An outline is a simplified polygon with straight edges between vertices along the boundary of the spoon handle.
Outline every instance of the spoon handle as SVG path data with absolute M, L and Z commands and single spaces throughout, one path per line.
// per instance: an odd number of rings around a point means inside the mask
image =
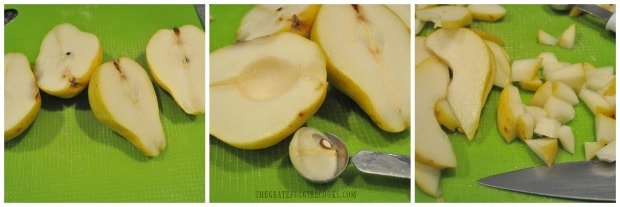
M 355 165 L 358 170 L 365 173 L 410 179 L 411 177 L 411 167 L 410 158 L 411 157 L 407 156 L 368 151 L 360 151 L 355 155 L 351 158 L 351 162 Z

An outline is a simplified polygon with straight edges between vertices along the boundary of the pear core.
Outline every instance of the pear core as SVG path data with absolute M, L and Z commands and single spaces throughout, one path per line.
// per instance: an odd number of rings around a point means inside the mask
M 235 81 L 239 87 L 242 94 L 252 99 L 259 100 L 266 100 L 277 96 L 291 89 L 301 76 L 299 72 L 290 69 L 295 67 L 291 62 L 273 57 L 265 57 L 249 64 L 247 70 Z

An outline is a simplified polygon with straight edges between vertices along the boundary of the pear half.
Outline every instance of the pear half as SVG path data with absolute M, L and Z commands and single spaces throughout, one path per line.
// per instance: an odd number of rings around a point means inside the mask
M 38 86 L 36 85 L 36 81 L 30 67 L 29 62 L 26 56 L 20 53 L 7 53 L 4 57 L 4 140 L 9 141 L 25 131 L 33 122 L 37 115 L 41 105 L 41 99 Z
M 247 13 L 246 13 L 241 22 L 236 34 L 237 41 L 245 41 L 264 36 L 275 34 L 281 32 L 293 32 L 308 37 L 309 35 L 317 13 L 319 11 L 320 5 L 313 5 L 295 4 L 283 5 L 268 4 L 264 5 L 257 5 Z
M 64 23 L 54 27 L 51 31 L 46 34 L 41 44 L 39 53 L 34 66 L 34 73 L 37 83 L 41 90 L 51 95 L 63 98 L 70 98 L 75 96 L 85 89 L 89 82 L 93 70 L 99 66 L 102 62 L 103 54 L 99 41 L 96 35 L 81 31 L 76 27 L 68 23 Z
M 149 41 L 146 50 L 146 59 L 152 75 L 158 85 L 170 94 L 185 113 L 197 115 L 205 113 L 205 32 L 192 25 L 186 25 L 181 27 L 170 29 L 162 29 L 155 33 Z
M 495 76 L 495 61 L 491 53 L 483 39 L 474 32 L 465 28 L 457 28 L 451 29 L 445 28 L 441 28 L 427 37 L 426 44 L 433 52 L 445 62 L 453 72 L 453 76 L 447 94 L 447 98 L 468 139 L 473 139 L 478 127 L 481 113 L 489 93 L 493 85 Z
M 158 103 L 153 85 L 146 72 L 140 65 L 131 59 L 124 57 L 113 61 L 104 63 L 93 73 L 91 82 L 88 91 L 89 103 L 96 118 L 104 125 L 124 137 L 144 154 L 148 156 L 157 156 L 164 148 L 166 144 L 165 136 L 159 114 Z
M 247 149 L 260 149 L 275 145 L 301 127 L 319 108 L 325 99 L 327 88 L 326 75 L 326 61 L 319 47 L 313 42 L 299 35 L 288 32 L 284 32 L 243 42 L 216 50 L 210 54 L 210 134 L 226 143 L 238 148 Z
M 390 132 L 400 132 L 410 127 L 410 108 L 411 40 L 409 31 L 398 17 L 384 5 L 323 5 L 316 18 L 312 33 L 310 38 L 321 46 L 328 60 L 328 76 L 335 87 L 353 99 L 370 117 L 381 129 Z

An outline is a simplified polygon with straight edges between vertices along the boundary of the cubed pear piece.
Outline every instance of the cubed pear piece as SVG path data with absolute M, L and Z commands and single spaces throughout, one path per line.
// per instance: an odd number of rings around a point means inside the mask
M 257 5 L 244 15 L 242 19 L 236 34 L 236 39 L 239 41 L 245 41 L 264 36 L 275 34 L 281 32 L 293 32 L 308 37 L 315 19 L 316 15 L 320 9 L 320 5 L 296 4 L 281 5 L 275 4 L 265 4 L 261 5 Z
M 417 161 L 415 161 L 415 181 L 418 186 L 423 191 L 428 194 L 434 197 L 439 197 L 440 195 L 439 183 L 441 176 L 441 170 Z
M 548 79 L 548 74 L 553 71 L 566 67 L 571 65 L 570 63 L 566 62 L 548 62 L 543 64 L 543 70 L 542 68 L 543 73 L 542 74 L 545 79 Z
M 572 105 L 575 105 L 579 103 L 579 99 L 577 95 L 573 89 L 569 86 L 562 82 L 553 82 L 552 89 L 552 95 L 569 103 Z
M 493 41 L 485 40 L 485 42 L 489 48 L 495 60 L 496 73 L 494 79 L 494 85 L 502 88 L 506 86 L 511 83 L 511 70 L 510 61 L 506 52 L 503 47 Z
M 473 18 L 470 10 L 464 7 L 454 6 L 438 6 L 425 9 L 417 10 L 415 13 L 416 17 L 424 21 L 430 21 L 434 23 L 435 28 L 439 27 L 446 28 L 457 28 L 462 27 L 468 25 L 472 22 Z
M 243 149 L 260 149 L 274 145 L 292 134 L 308 120 L 319 108 L 325 99 L 327 88 L 326 60 L 317 44 L 299 35 L 288 32 L 259 38 L 218 49 L 210 54 L 210 134 L 219 139 L 235 147 Z
M 525 142 L 530 149 L 543 161 L 548 165 L 546 166 L 551 166 L 553 163 L 555 159 L 558 152 L 558 139 L 554 138 L 541 138 L 537 139 L 531 139 L 525 140 Z
M 564 30 L 559 39 L 558 44 L 561 47 L 568 49 L 572 49 L 574 45 L 575 39 L 575 33 L 576 27 L 574 23 Z
M 616 120 L 601 113 L 597 113 L 595 117 L 595 132 L 596 140 L 599 141 L 604 140 L 606 144 L 616 140 Z
M 411 5 L 409 4 L 386 4 L 385 6 L 387 7 L 399 17 L 404 24 L 406 28 L 410 29 L 411 21 Z
M 535 130 L 534 128 L 534 133 L 540 136 L 552 138 L 557 138 L 558 136 L 558 131 L 561 126 L 561 123 L 555 119 L 551 118 L 540 118 L 536 123 Z
M 543 85 L 538 88 L 530 100 L 530 101 L 529 105 L 532 106 L 543 107 L 546 102 L 553 94 L 553 81 L 545 81 Z
M 556 120 L 563 124 L 567 123 L 575 118 L 575 111 L 572 105 L 569 103 L 561 99 L 554 96 L 550 96 L 547 100 L 544 105 L 543 108 L 547 113 L 548 117 Z
M 590 160 L 595 157 L 597 152 L 606 145 L 604 141 L 597 141 L 595 142 L 584 142 L 585 155 L 585 159 L 588 160 Z
M 581 63 L 577 63 L 563 68 L 551 71 L 545 77 L 547 81 L 557 81 L 562 82 L 570 86 L 574 91 L 579 92 L 584 84 L 585 82 L 585 73 L 582 67 L 584 65 Z
M 598 91 L 605 87 L 607 84 L 615 78 L 614 73 L 613 67 L 609 66 L 610 67 L 604 67 L 597 69 L 586 71 L 586 78 L 585 87 L 586 87 L 594 91 Z
M 460 124 L 457 119 L 452 108 L 447 100 L 448 99 L 442 99 L 436 102 L 434 110 L 438 122 L 443 126 L 449 130 L 454 131 L 455 131 L 460 128 Z
M 517 121 L 517 125 L 518 135 L 521 140 L 525 140 L 530 139 L 533 137 L 535 125 L 535 120 L 534 115 L 533 115 L 529 113 L 524 113 L 519 116 L 519 117 Z
M 500 19 L 505 16 L 506 12 L 506 9 L 500 5 L 496 4 L 471 4 L 466 7 L 471 11 L 472 15 L 475 20 L 484 21 L 494 22 L 499 20 Z
M 339 5 L 330 4 L 322 6 L 317 16 L 312 30 L 311 39 L 322 47 L 328 63 L 327 68 L 330 81 L 335 87 L 353 99 L 371 118 L 378 127 L 387 132 L 400 132 L 410 128 L 411 64 L 410 33 L 399 18 L 384 5 Z
M 602 95 L 594 91 L 585 88 L 583 89 L 582 89 L 578 96 L 579 96 L 588 107 L 590 111 L 594 114 L 601 113 L 610 117 L 614 115 L 615 113 L 615 106 L 611 103 Z
M 526 104 L 525 108 L 525 112 L 533 115 L 536 121 L 537 121 L 541 118 L 546 118 L 547 116 L 547 112 L 543 109 L 541 107 L 535 106 L 527 106 Z
M 492 58 L 491 53 L 485 43 L 477 34 L 466 28 L 455 28 L 453 29 L 441 28 L 427 37 L 427 46 L 439 57 L 444 60 L 452 71 L 453 77 L 448 90 L 447 98 L 454 111 L 465 134 L 471 141 L 476 133 L 479 124 L 481 112 L 484 106 L 489 93 L 493 85 L 495 74 L 495 65 Z
M 499 131 L 501 135 L 507 143 L 512 142 L 518 135 L 517 123 L 519 118 L 524 112 L 524 105 L 522 104 L 518 88 L 512 85 L 509 85 L 504 88 L 500 94 L 499 101 L 497 108 L 497 122 Z
M 205 32 L 193 25 L 185 25 L 181 27 L 175 27 L 171 29 L 161 29 L 154 34 L 149 41 L 146 48 L 146 59 L 152 76 L 156 83 L 171 95 L 175 101 L 185 113 L 196 115 L 205 113 L 205 47 Z
M 601 94 L 604 96 L 611 96 L 611 95 L 615 96 L 616 92 L 615 93 L 616 83 L 616 79 L 615 74 L 612 79 L 604 86 L 597 92 Z
M 520 88 L 524 90 L 536 92 L 543 84 L 543 82 L 540 78 L 536 77 L 535 79 L 527 81 L 519 81 L 518 83 Z
M 547 63 L 556 62 L 558 62 L 558 60 L 554 53 L 550 52 L 543 52 L 539 54 L 538 58 L 542 58 L 543 60 L 542 64 L 543 66 Z
M 146 156 L 157 156 L 166 147 L 166 141 L 164 132 L 160 117 L 158 102 L 153 84 L 145 70 L 137 63 L 131 59 L 124 57 L 103 64 L 93 72 L 88 92 L 89 103 L 96 118 L 104 125 L 125 138 Z
M 5 142 L 10 140 L 16 137 L 25 131 L 34 121 L 38 114 L 41 104 L 41 96 L 34 76 L 31 70 L 29 61 L 26 56 L 20 53 L 7 53 L 4 57 L 4 138 Z
M 575 139 L 574 134 L 571 127 L 567 125 L 562 125 L 558 130 L 558 138 L 561 144 L 563 149 L 572 154 L 574 154 L 575 146 Z
M 616 160 L 616 147 L 615 140 L 606 145 L 596 152 L 596 155 L 599 160 L 607 162 L 615 162 Z
M 538 33 L 538 42 L 545 45 L 550 45 L 552 46 L 558 44 L 559 40 L 553 36 L 546 32 L 542 30 L 539 30 Z
M 62 98 L 70 98 L 75 96 L 85 89 L 89 82 L 93 71 L 102 63 L 103 53 L 98 37 L 94 34 L 81 31 L 73 25 L 68 23 L 64 23 L 56 26 L 49 32 L 44 37 L 35 63 L 33 72 L 36 78 L 38 87 L 47 94 Z
M 415 67 L 415 98 L 416 102 L 415 107 L 415 146 L 416 160 L 430 166 L 441 169 L 449 167 L 456 167 L 456 157 L 449 139 L 447 135 L 442 129 L 435 116 L 434 109 L 436 102 L 446 97 L 448 85 L 450 81 L 448 68 L 438 58 L 432 57 L 427 59 Z

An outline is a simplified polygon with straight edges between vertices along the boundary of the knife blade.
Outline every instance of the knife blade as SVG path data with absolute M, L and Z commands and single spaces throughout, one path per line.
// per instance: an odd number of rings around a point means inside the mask
M 582 161 L 580 162 L 574 162 L 554 164 L 553 166 L 542 166 L 518 170 L 504 173 L 488 177 L 478 180 L 478 183 L 487 186 L 506 190 L 555 197 L 583 200 L 596 201 L 615 202 L 616 189 L 615 180 L 616 176 L 615 171 L 615 163 L 608 163 L 600 161 Z
M 576 6 L 581 10 L 594 16 L 602 20 L 606 23 L 606 29 L 615 32 L 615 12 L 613 13 L 599 6 L 591 4 L 577 4 Z

